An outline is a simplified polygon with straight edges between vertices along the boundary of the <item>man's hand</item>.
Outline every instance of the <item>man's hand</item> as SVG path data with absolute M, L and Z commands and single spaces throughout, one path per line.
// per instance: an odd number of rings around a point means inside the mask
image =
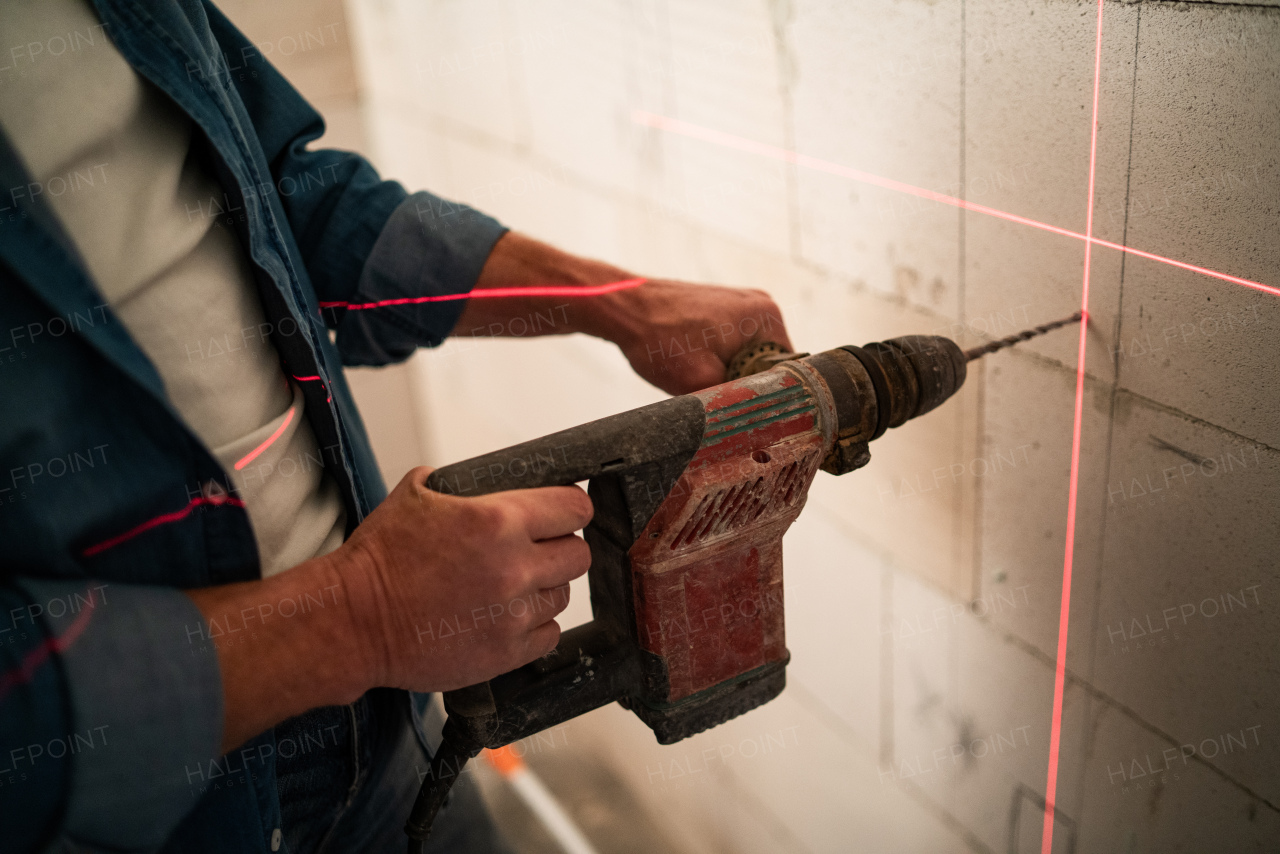
M 764 291 L 684 283 L 652 279 L 636 290 L 616 294 L 633 320 L 628 329 L 615 340 L 637 374 L 668 393 L 681 395 L 723 382 L 728 363 L 747 342 L 769 339 L 787 350 L 793 349 L 779 310 L 773 299 Z
M 588 524 L 593 508 L 585 492 L 574 486 L 519 490 L 469 498 L 437 494 L 424 486 L 430 468 L 414 468 L 338 550 L 266 579 L 188 591 L 211 630 L 194 632 L 216 646 L 224 693 L 224 752 L 292 716 L 316 707 L 352 702 L 371 687 L 388 686 L 424 691 L 448 690 L 487 680 L 547 653 L 556 647 L 561 631 L 554 619 L 568 604 L 568 583 L 588 570 L 591 555 L 585 542 L 573 533 Z
M 569 604 L 569 582 L 587 572 L 591 558 L 586 542 L 574 534 L 590 521 L 594 507 L 584 491 L 575 486 L 538 488 L 467 498 L 436 493 L 424 486 L 430 468 L 414 468 L 335 554 L 356 636 L 368 652 L 373 684 L 422 691 L 449 690 L 480 682 L 509 671 L 555 649 L 561 631 L 554 618 Z
M 638 286 L 591 297 L 508 296 L 501 299 L 471 299 L 453 331 L 454 336 L 519 336 L 583 332 L 617 343 L 639 375 L 670 394 L 684 394 L 723 382 L 727 364 L 743 345 L 754 340 L 771 340 L 787 349 L 792 349 L 778 305 L 763 291 L 651 279 Z M 607 264 L 575 256 L 511 231 L 498 240 L 479 277 L 475 289 L 528 287 L 542 285 L 596 285 L 636 278 L 633 274 Z

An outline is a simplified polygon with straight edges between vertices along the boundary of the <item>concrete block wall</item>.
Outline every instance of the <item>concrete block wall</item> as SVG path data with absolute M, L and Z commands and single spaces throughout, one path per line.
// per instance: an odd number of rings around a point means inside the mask
M 512 0 L 347 0 L 370 147 L 384 173 L 483 208 L 530 235 L 649 274 L 766 288 L 779 299 L 797 345 L 809 350 L 932 331 L 973 343 L 1071 313 L 1080 305 L 1083 242 L 639 125 L 632 110 L 662 114 L 1083 233 L 1090 202 L 1097 236 L 1277 286 L 1280 282 L 1280 9 L 1274 4 L 1105 2 L 1095 194 L 1087 200 L 1096 4 L 1074 0 L 1005 0 L 516 2 Z M 662 748 L 630 713 L 609 707 L 573 723 L 573 748 L 600 756 L 689 852 L 1038 851 L 1046 785 L 1075 385 L 1076 333 L 1065 330 L 983 361 L 955 401 L 879 440 L 870 466 L 841 480 L 821 476 L 786 543 L 790 686 L 776 702 L 682 744 Z M 1280 512 L 1280 297 L 1100 247 L 1094 253 L 1055 852 L 1275 851 L 1280 834 Z M 443 464 L 662 397 L 635 377 L 612 345 L 573 336 L 526 341 L 453 341 L 412 361 L 430 463 Z M 567 625 L 587 618 L 581 589 Z

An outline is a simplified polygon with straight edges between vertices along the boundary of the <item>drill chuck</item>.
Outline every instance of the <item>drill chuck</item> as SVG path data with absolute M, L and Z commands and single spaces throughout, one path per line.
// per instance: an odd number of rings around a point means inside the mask
M 785 352 L 773 342 L 757 342 L 744 348 L 729 364 L 726 380 L 731 381 L 790 362 L 800 362 L 817 371 L 830 392 L 836 415 L 836 441 L 822 468 L 832 474 L 843 474 L 862 466 L 870 459 L 867 443 L 911 419 L 933 410 L 959 390 L 967 376 L 967 362 L 1082 319 L 1079 313 L 966 351 L 945 336 L 910 335 L 859 346 L 847 346 L 811 355 Z
M 868 344 L 862 347 L 847 346 L 811 355 L 785 354 L 775 345 L 765 344 L 744 350 L 751 357 L 735 359 L 729 368 L 729 381 L 788 362 L 798 362 L 817 372 L 829 391 L 835 414 L 835 441 L 821 468 L 831 474 L 843 474 L 865 465 L 870 458 L 867 443 L 883 435 L 885 431 L 936 408 L 960 388 L 966 377 L 966 354 L 951 340 L 940 336 L 912 335 Z
M 878 438 L 887 428 L 900 426 L 908 420 L 933 410 L 957 391 L 964 383 L 966 376 L 966 360 L 964 354 L 952 340 L 939 336 L 913 335 L 872 343 L 860 348 L 850 346 L 841 349 L 854 355 L 868 374 L 876 389 L 877 409 L 877 427 L 871 438 Z

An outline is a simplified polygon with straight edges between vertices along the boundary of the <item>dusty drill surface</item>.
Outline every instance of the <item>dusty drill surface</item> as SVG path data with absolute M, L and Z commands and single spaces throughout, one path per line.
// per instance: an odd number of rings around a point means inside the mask
M 967 352 L 945 337 L 916 335 L 807 355 L 786 353 L 766 342 L 748 346 L 731 362 L 727 382 L 435 470 L 426 482 L 434 490 L 463 496 L 587 481 L 596 515 L 583 533 L 593 553 L 589 576 L 593 621 L 565 632 L 554 654 L 489 681 L 446 694 L 446 735 L 407 825 L 412 851 L 417 850 L 461 765 L 485 747 L 500 747 L 617 700 L 642 719 L 662 744 L 674 743 L 770 701 L 785 688 L 786 650 L 783 601 L 782 537 L 804 506 L 810 485 L 819 470 L 841 476 L 870 462 L 869 442 L 940 405 L 964 384 L 968 360 L 1064 324 L 1068 319 Z

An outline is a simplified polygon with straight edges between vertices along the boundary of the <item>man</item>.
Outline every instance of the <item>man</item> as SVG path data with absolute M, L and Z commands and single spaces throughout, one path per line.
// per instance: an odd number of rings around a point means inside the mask
M 189 0 L 6 0 L 0 10 L 8 66 L 0 71 L 0 206 L 0 566 L 0 835 L 6 851 L 76 850 L 222 852 L 400 850 L 402 825 L 430 753 L 423 717 L 428 694 L 485 680 L 553 650 L 569 581 L 587 571 L 589 553 L 576 533 L 591 518 L 591 503 L 578 487 L 515 491 L 479 498 L 444 496 L 425 489 L 426 468 L 413 469 L 387 496 L 344 380 L 342 365 L 383 365 L 440 342 L 454 328 L 505 327 L 507 319 L 567 304 L 556 332 L 586 332 L 616 342 L 642 376 L 672 394 L 717 383 L 727 358 L 761 327 L 786 346 L 777 308 L 765 293 L 657 281 L 583 298 L 428 299 L 494 288 L 598 285 L 633 278 L 623 270 L 570 255 L 507 230 L 485 215 L 382 180 L 358 155 L 306 147 L 324 131 L 321 119 L 215 8 Z M 471 788 L 463 783 L 438 819 L 432 851 L 490 851 L 502 847 Z M 421 627 L 476 613 L 495 614 L 463 644 L 425 653 Z M 652 359 L 663 343 L 687 335 L 704 346 L 677 358 Z M 555 591 L 557 606 L 491 611 L 490 607 Z

